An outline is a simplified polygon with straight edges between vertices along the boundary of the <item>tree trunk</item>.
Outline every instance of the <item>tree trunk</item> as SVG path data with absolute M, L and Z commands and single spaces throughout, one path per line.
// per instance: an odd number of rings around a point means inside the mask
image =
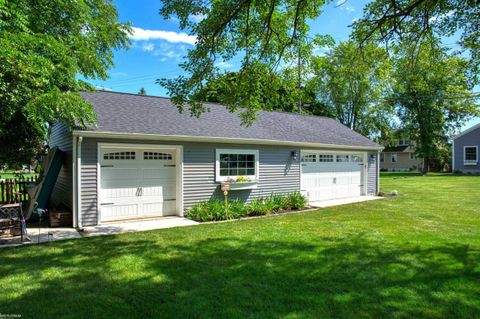
M 422 160 L 424 160 L 424 164 L 422 168 L 422 175 L 425 176 L 428 174 L 429 168 L 429 157 L 426 157 Z

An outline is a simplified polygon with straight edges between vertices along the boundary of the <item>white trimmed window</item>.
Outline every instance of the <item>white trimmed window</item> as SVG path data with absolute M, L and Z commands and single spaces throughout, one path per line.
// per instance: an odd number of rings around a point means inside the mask
M 259 154 L 258 150 L 225 149 L 216 149 L 216 181 L 219 182 L 228 180 L 230 178 L 235 178 L 241 176 L 246 177 L 254 181 L 258 180 Z
M 380 162 L 384 162 L 385 161 L 385 157 L 384 153 L 380 153 Z
M 392 153 L 391 156 L 391 162 L 394 163 L 398 161 L 397 154 L 398 153 Z
M 415 153 L 411 152 L 412 153 L 409 153 L 410 160 L 416 160 L 416 156 Z
M 464 149 L 464 164 L 467 165 L 476 165 L 478 161 L 478 147 L 476 146 L 465 146 Z

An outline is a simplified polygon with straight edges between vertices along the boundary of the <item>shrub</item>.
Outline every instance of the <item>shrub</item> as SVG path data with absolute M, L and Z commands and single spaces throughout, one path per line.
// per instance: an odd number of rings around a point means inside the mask
M 294 193 L 288 194 L 287 199 L 289 206 L 292 209 L 300 209 L 306 207 L 307 203 L 307 198 L 303 195 L 298 192 L 296 192 Z
M 265 206 L 260 198 L 254 198 L 247 206 L 247 211 L 248 216 L 257 216 L 264 215 L 267 213 L 265 209 L 266 209 Z
M 191 219 L 200 222 L 226 220 L 229 219 L 235 219 L 247 216 L 257 216 L 271 214 L 282 210 L 302 208 L 306 206 L 307 200 L 304 196 L 299 193 L 294 193 L 286 195 L 272 195 L 263 199 L 259 198 L 254 199 L 248 204 L 238 199 L 228 202 L 227 209 L 225 209 L 225 203 L 223 200 L 213 199 L 206 201 L 196 203 L 192 208 L 187 211 L 186 216 Z
M 235 219 L 243 217 L 247 215 L 247 208 L 245 202 L 238 199 L 233 200 L 228 203 L 227 219 Z
M 187 217 L 193 220 L 201 222 L 210 221 L 222 220 L 227 219 L 227 214 L 225 211 L 224 203 L 221 201 L 216 199 L 212 199 L 212 200 L 201 202 L 196 203 L 192 208 L 187 211 Z

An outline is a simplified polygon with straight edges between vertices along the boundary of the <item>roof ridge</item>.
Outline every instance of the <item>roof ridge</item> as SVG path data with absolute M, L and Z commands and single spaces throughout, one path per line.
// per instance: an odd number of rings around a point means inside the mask
M 103 93 L 118 94 L 134 96 L 142 97 L 157 98 L 168 100 L 172 101 L 172 98 L 168 97 L 152 95 L 123 92 L 116 91 L 98 90 L 93 91 L 81 91 L 84 93 L 95 93 L 99 92 Z M 306 114 L 293 112 L 273 110 L 260 110 L 259 112 L 271 113 L 275 113 L 286 114 L 292 116 L 298 116 L 318 118 L 322 118 L 339 122 L 335 119 L 327 116 L 320 115 Z M 208 104 L 220 106 L 226 108 L 226 106 L 220 103 L 216 102 L 210 102 L 206 101 L 202 104 Z M 339 123 L 343 125 L 340 121 Z

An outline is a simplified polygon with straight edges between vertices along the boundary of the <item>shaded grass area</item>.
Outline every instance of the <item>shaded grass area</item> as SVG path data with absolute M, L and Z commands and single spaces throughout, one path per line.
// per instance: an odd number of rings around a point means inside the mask
M 382 191 L 398 190 L 400 197 L 323 209 L 313 212 L 242 221 L 83 239 L 34 246 L 0 250 L 0 313 L 19 313 L 24 318 L 130 318 L 135 317 L 216 318 L 408 318 L 415 317 L 438 318 L 474 318 L 480 315 L 480 214 L 478 200 L 480 193 L 480 177 L 438 175 L 424 176 L 388 174 L 381 179 Z

